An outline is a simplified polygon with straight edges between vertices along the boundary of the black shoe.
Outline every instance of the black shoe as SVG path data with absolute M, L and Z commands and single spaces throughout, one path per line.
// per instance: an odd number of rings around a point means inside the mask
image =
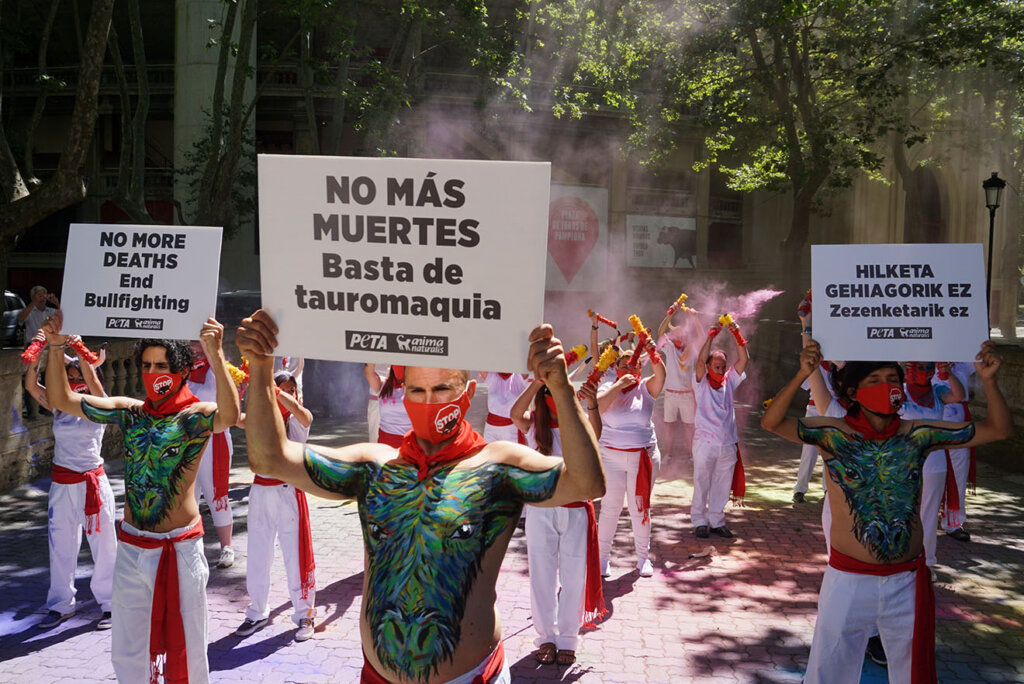
M 874 663 L 882 667 L 887 667 L 887 658 L 881 640 L 879 636 L 872 636 L 867 643 L 866 652 L 866 656 Z
M 108 630 L 112 628 L 112 615 L 110 611 L 106 611 L 102 613 L 101 618 L 97 621 L 96 628 L 99 631 Z
M 967 542 L 971 540 L 971 535 L 965 530 L 961 526 L 953 530 L 945 532 L 948 536 L 958 541 Z
M 793 503 L 806 503 L 805 492 L 794 492 L 792 499 Z
M 246 617 L 242 624 L 235 630 L 234 635 L 240 637 L 247 637 L 253 634 L 267 625 L 270 619 L 266 618 L 255 621 Z
M 734 535 L 724 524 L 723 526 L 711 528 L 710 531 L 711 533 L 722 537 L 727 539 L 735 537 Z
M 51 610 L 47 614 L 37 625 L 38 628 L 43 629 L 49 629 L 54 627 L 69 619 L 75 615 L 75 611 L 71 610 L 69 613 L 61 614 L 59 612 Z
M 707 538 L 709 535 L 709 529 L 707 525 L 701 525 L 695 528 L 695 533 L 696 537 L 701 538 Z

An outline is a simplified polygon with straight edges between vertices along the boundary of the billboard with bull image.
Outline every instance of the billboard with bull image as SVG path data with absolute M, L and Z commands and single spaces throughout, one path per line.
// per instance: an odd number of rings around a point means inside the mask
M 690 269 L 696 268 L 696 218 L 690 217 L 626 215 L 626 266 L 633 267 L 669 268 Z

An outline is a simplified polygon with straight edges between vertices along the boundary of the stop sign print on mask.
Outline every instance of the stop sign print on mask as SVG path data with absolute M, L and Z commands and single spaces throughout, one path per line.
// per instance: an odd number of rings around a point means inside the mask
M 577 197 L 562 197 L 551 202 L 549 212 L 548 250 L 567 283 L 571 283 L 592 251 L 598 239 L 600 230 L 598 216 L 587 202 Z

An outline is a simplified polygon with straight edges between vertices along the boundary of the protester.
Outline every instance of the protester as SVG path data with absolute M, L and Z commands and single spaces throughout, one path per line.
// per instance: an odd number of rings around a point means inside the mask
M 364 371 L 371 392 L 376 392 L 378 397 L 379 426 L 376 441 L 397 448 L 401 443 L 405 435 L 413 428 L 404 406 L 405 387 L 404 378 L 405 367 L 401 365 L 391 365 L 387 377 L 382 384 L 372 364 L 365 364 Z
M 484 439 L 489 442 L 503 440 L 526 443 L 523 431 L 517 428 L 511 415 L 511 407 L 530 384 L 522 375 L 515 373 L 481 371 L 479 375 L 487 388 L 487 404 L 488 410 L 483 435 Z

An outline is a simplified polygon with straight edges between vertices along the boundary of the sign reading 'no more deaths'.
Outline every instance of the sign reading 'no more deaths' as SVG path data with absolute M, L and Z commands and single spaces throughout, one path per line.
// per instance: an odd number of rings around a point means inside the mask
M 825 357 L 834 360 L 898 361 L 972 361 L 982 342 L 988 339 L 987 312 L 982 246 L 978 244 L 812 245 L 813 335 L 820 343 Z
M 504 371 L 525 371 L 528 332 L 542 320 L 550 165 L 542 163 L 260 155 L 259 162 L 261 270 L 263 305 L 280 325 L 278 353 L 309 358 Z
M 207 318 L 215 315 L 222 231 L 221 227 L 70 224 L 62 293 L 63 331 L 77 334 L 137 338 L 196 339 Z

